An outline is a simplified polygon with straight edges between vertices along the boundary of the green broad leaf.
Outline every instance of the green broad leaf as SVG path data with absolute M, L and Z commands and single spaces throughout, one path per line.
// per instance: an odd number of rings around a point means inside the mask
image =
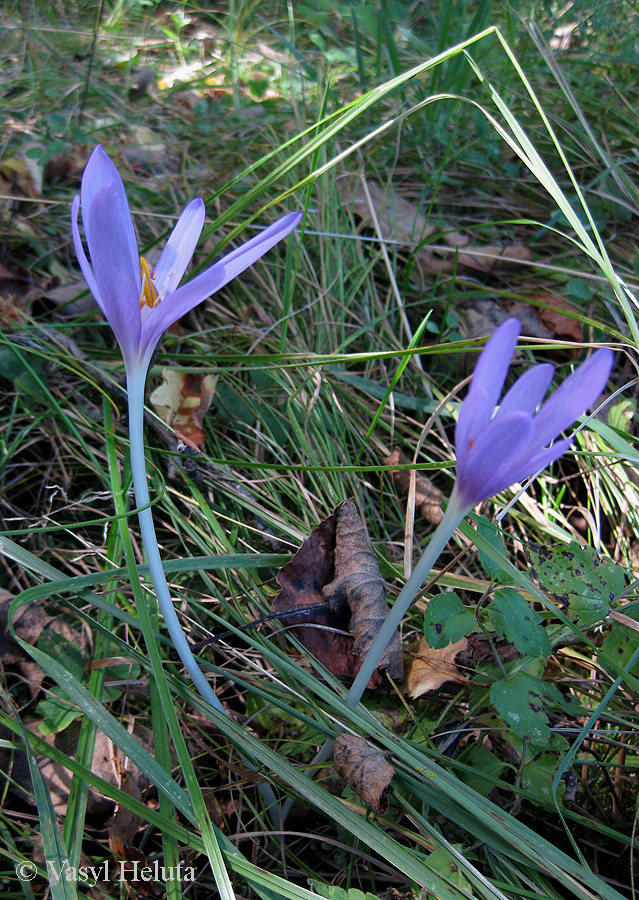
M 490 604 L 487 611 L 490 623 L 495 631 L 514 644 L 516 648 L 521 654 L 537 657 L 548 657 L 551 652 L 551 645 L 539 614 L 530 607 L 528 603 L 519 592 L 511 588 L 504 588 L 495 592 L 494 599 Z
M 457 594 L 453 592 L 448 592 L 437 595 L 431 599 L 427 607 L 424 618 L 424 635 L 429 646 L 434 649 L 440 649 L 463 638 L 478 630 L 478 626 L 474 613 L 465 606 Z
M 608 614 L 611 602 L 617 598 L 625 588 L 626 578 L 623 568 L 600 556 L 591 548 L 572 542 L 567 546 L 562 546 L 547 548 L 532 544 L 528 546 L 527 554 L 531 565 L 531 573 L 541 586 L 553 594 L 560 603 L 568 605 L 568 614 L 581 626 L 590 626 L 604 618 Z
M 469 896 L 473 896 L 472 887 L 464 875 L 462 869 L 456 859 L 447 851 L 445 847 L 438 847 L 428 855 L 428 864 L 433 870 L 444 877 L 448 885 L 454 889 L 455 887 L 460 889 L 459 898 L 463 900 Z M 453 845 L 456 850 L 462 852 L 462 845 Z
M 548 725 L 548 718 L 544 707 L 548 700 L 557 701 L 558 692 L 551 686 L 524 672 L 520 672 L 504 681 L 497 681 L 492 685 L 490 693 L 491 702 L 504 723 L 518 736 L 537 746 L 547 748 L 550 744 L 552 733 Z
M 62 732 L 74 721 L 82 716 L 82 712 L 67 699 L 64 691 L 59 686 L 54 686 L 48 690 L 46 698 L 37 703 L 36 713 L 43 718 L 39 728 L 40 732 L 45 736 Z
M 507 560 L 505 544 L 502 531 L 493 523 L 483 516 L 477 516 L 477 531 L 494 549 L 497 553 Z M 497 581 L 502 584 L 509 584 L 512 580 L 510 575 L 500 567 L 498 562 L 493 557 L 488 555 L 485 551 L 479 550 L 480 561 L 483 569 L 489 579 Z
M 529 793 L 532 800 L 539 802 L 554 803 L 552 787 L 553 782 L 559 763 L 559 759 L 556 753 L 542 753 L 523 765 L 521 777 L 521 788 Z M 562 782 L 557 793 L 558 797 L 562 796 L 565 790 L 565 783 Z
M 466 785 L 484 796 L 488 796 L 490 792 L 495 785 L 491 779 L 499 779 L 503 771 L 508 768 L 508 764 L 484 747 L 474 744 L 460 756 L 460 762 L 472 767 L 474 771 L 470 773 L 465 771 L 459 773 L 459 777 Z
M 606 636 L 599 652 L 599 657 L 607 657 L 625 668 L 639 647 L 639 633 L 630 627 L 614 622 L 610 631 Z M 629 613 L 625 613 L 635 619 L 639 618 L 639 611 L 635 609 Z M 634 664 L 633 669 L 634 674 L 639 670 L 639 664 Z

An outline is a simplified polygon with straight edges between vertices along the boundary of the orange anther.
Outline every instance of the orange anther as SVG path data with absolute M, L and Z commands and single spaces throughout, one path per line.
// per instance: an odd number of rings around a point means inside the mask
M 154 283 L 155 277 L 155 273 L 152 267 L 144 257 L 140 257 L 140 261 L 142 280 L 142 284 L 140 296 L 140 306 L 142 309 L 145 305 L 151 308 L 155 307 L 159 300 L 159 295 Z

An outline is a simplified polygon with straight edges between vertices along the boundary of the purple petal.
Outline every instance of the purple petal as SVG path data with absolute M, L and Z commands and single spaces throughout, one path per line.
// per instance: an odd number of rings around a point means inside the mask
M 130 243 L 130 235 L 124 226 L 123 218 L 131 219 L 127 207 L 123 209 L 117 189 L 111 184 L 106 184 L 93 198 L 90 208 L 84 216 L 93 237 L 90 247 L 94 278 L 98 286 L 102 309 L 115 333 L 128 366 L 137 355 L 141 328 L 141 318 L 139 301 L 141 288 L 141 271 L 136 247 L 134 256 Z
M 88 161 L 83 174 L 81 186 L 81 205 L 84 229 L 90 256 L 93 261 L 92 252 L 93 237 L 88 219 L 88 213 L 97 194 L 106 186 L 112 186 L 114 201 L 114 213 L 119 218 L 126 235 L 130 253 L 138 260 L 137 242 L 125 190 L 124 185 L 117 169 L 102 147 L 97 145 Z
M 593 405 L 603 391 L 609 377 L 614 358 L 612 351 L 605 347 L 597 351 L 568 377 L 541 408 L 535 419 L 535 444 L 537 448 L 544 448 L 575 421 L 582 413 Z
M 78 214 L 80 206 L 80 195 L 75 196 L 72 203 L 71 219 L 72 235 L 77 258 L 82 272 L 89 289 L 101 310 L 105 312 L 101 298 L 99 289 L 89 262 L 86 256 L 84 248 L 79 231 L 78 224 Z
M 522 482 L 543 469 L 548 465 L 561 457 L 570 447 L 572 443 L 572 437 L 554 442 L 552 446 L 541 451 L 527 455 L 525 459 L 519 461 L 511 471 L 509 484 L 498 490 L 500 490 L 516 482 Z
M 301 213 L 290 213 L 274 224 L 175 291 L 164 298 L 156 308 L 149 311 L 143 322 L 141 354 L 145 359 L 149 358 L 162 335 L 168 327 L 218 290 L 251 265 L 295 228 L 301 219 Z
M 475 387 L 473 391 L 468 394 L 461 406 L 455 429 L 455 443 L 458 465 L 463 465 L 472 444 L 477 438 L 488 426 L 493 416 L 495 408 L 492 397 L 483 387 Z
M 149 309 L 143 319 L 140 353 L 143 358 L 148 361 L 161 337 L 170 326 L 200 303 L 216 292 L 224 283 L 224 270 L 220 262 L 205 271 L 172 294 L 165 296 L 155 308 Z
M 525 372 L 515 383 L 505 395 L 500 405 L 499 416 L 508 414 L 518 410 L 534 414 L 541 403 L 551 383 L 554 371 L 554 366 L 550 364 L 540 364 Z
M 258 235 L 225 256 L 219 261 L 218 265 L 224 265 L 225 271 L 225 285 L 259 259 L 266 252 L 295 229 L 302 217 L 302 213 L 289 213 L 272 225 L 265 229 Z
M 493 409 L 498 403 L 518 338 L 520 331 L 520 324 L 516 319 L 511 318 L 502 323 L 489 340 L 481 354 L 474 370 L 469 396 L 473 393 L 475 389 L 481 388 L 487 392 L 487 404 L 492 403 Z
M 171 234 L 155 267 L 155 284 L 159 293 L 166 295 L 176 290 L 192 258 L 203 227 L 205 216 L 204 202 L 200 199 L 194 199 L 184 210 Z
M 523 463 L 526 455 L 530 451 L 534 430 L 533 417 L 525 412 L 513 412 L 491 422 L 477 438 L 469 450 L 463 465 L 457 465 L 457 484 L 460 497 L 471 508 L 484 499 L 509 486 L 513 482 L 508 480 L 511 471 L 516 464 Z

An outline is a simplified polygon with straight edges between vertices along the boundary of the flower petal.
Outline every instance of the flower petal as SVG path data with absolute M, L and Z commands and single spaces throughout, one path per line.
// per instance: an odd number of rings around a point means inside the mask
M 265 253 L 297 227 L 302 217 L 302 213 L 297 212 L 287 214 L 279 220 L 265 229 L 259 234 L 225 256 L 218 262 L 225 266 L 225 284 L 230 281 L 260 258 Z
M 540 364 L 525 372 L 515 383 L 506 394 L 501 402 L 498 416 L 505 415 L 518 410 L 534 414 L 541 403 L 550 385 L 554 372 L 554 366 L 550 364 Z
M 95 197 L 105 186 L 111 186 L 113 193 L 113 217 L 118 219 L 126 237 L 127 255 L 133 257 L 137 262 L 139 258 L 136 237 L 123 182 L 117 169 L 102 147 L 98 145 L 94 150 L 84 170 L 81 186 L 81 203 L 83 222 L 89 253 L 93 263 L 93 239 L 88 214 Z M 95 234 L 96 240 L 100 241 L 100 234 Z
M 487 402 L 492 403 L 493 409 L 498 403 L 518 338 L 520 331 L 520 325 L 517 319 L 511 318 L 502 323 L 488 341 L 483 350 L 475 367 L 469 392 L 469 397 L 479 387 L 487 392 Z
M 534 433 L 533 416 L 524 412 L 513 412 L 492 421 L 477 438 L 469 451 L 463 465 L 457 465 L 457 483 L 459 495 L 467 506 L 471 508 L 481 501 L 506 488 L 512 483 L 511 473 L 517 466 L 524 466 L 529 454 L 533 455 L 535 449 L 530 446 Z
M 463 465 L 470 446 L 486 428 L 493 417 L 519 334 L 519 322 L 515 319 L 509 319 L 500 326 L 489 340 L 481 354 L 475 368 L 468 393 L 460 408 L 455 431 L 455 441 L 458 463 Z
M 510 472 L 511 479 L 510 484 L 517 482 L 522 482 L 543 469 L 548 465 L 561 457 L 570 447 L 572 443 L 572 437 L 554 442 L 551 447 L 527 456 L 526 459 L 517 464 Z
M 89 262 L 85 253 L 78 226 L 78 214 L 80 206 L 80 195 L 75 196 L 72 203 L 71 222 L 73 240 L 76 253 L 80 267 L 88 287 L 101 310 L 105 312 L 101 298 L 99 289 Z
M 140 352 L 143 358 L 148 361 L 157 343 L 168 327 L 203 301 L 216 292 L 251 265 L 276 244 L 294 230 L 301 218 L 301 213 L 290 213 L 252 239 L 163 299 L 144 319 Z
M 199 198 L 192 201 L 184 210 L 171 234 L 155 267 L 155 285 L 159 293 L 163 296 L 176 290 L 192 258 L 203 227 L 205 216 L 205 209 L 203 201 Z
M 541 408 L 535 419 L 535 443 L 538 448 L 544 448 L 575 421 L 582 413 L 593 405 L 603 390 L 609 377 L 614 358 L 613 352 L 605 347 L 597 351 L 568 377 Z
M 89 209 L 84 218 L 93 237 L 90 247 L 94 278 L 97 283 L 102 309 L 117 338 L 128 366 L 132 364 L 137 355 L 141 328 L 140 300 L 141 276 L 139 257 L 132 257 L 129 235 L 122 219 L 130 216 L 127 208 L 123 209 L 119 201 L 117 187 L 111 183 L 105 185 L 93 198 Z
M 489 425 L 494 413 L 495 407 L 492 396 L 482 387 L 476 387 L 472 392 L 468 394 L 461 406 L 455 429 L 455 444 L 457 456 L 458 466 L 463 465 L 471 446 Z

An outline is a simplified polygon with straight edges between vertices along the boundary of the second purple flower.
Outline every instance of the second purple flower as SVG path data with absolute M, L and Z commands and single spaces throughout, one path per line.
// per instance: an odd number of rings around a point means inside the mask
M 456 499 L 462 509 L 470 509 L 514 483 L 522 481 L 559 458 L 570 446 L 571 438 L 556 440 L 580 415 L 594 404 L 606 385 L 613 363 L 613 353 L 607 348 L 599 349 L 574 371 L 548 399 L 541 405 L 553 377 L 554 367 L 550 364 L 537 365 L 522 375 L 505 395 L 495 413 L 520 331 L 519 321 L 509 318 L 495 332 L 486 345 L 477 363 L 468 394 L 461 407 L 455 433 L 457 464 Z

